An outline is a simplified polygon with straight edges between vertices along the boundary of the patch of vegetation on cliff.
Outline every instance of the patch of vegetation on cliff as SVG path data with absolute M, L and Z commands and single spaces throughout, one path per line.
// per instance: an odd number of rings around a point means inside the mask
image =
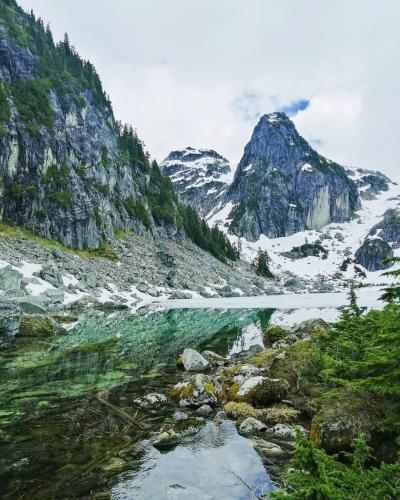
M 50 86 L 48 81 L 40 78 L 11 85 L 11 90 L 14 102 L 27 128 L 32 135 L 36 135 L 40 132 L 40 127 L 45 126 L 50 132 L 53 128 L 53 113 L 49 98 Z

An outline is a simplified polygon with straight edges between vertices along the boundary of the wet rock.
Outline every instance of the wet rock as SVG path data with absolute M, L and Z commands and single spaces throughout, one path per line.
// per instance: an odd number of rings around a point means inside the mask
M 151 393 L 141 398 L 134 399 L 134 403 L 138 405 L 142 408 L 148 409 L 152 408 L 153 409 L 159 408 L 163 406 L 167 403 L 167 399 L 165 395 L 158 393 Z
M 177 422 L 188 419 L 189 417 L 188 413 L 177 410 L 174 414 L 173 416 L 173 420 Z
M 152 445 L 156 448 L 160 450 L 167 450 L 172 448 L 179 444 L 182 438 L 181 434 L 177 433 L 171 429 L 172 430 L 162 432 L 152 441 Z
M 16 304 L 10 301 L 0 300 L 0 343 L 9 341 L 16 335 L 19 329 L 21 320 L 22 314 L 21 308 Z
M 209 363 L 200 353 L 193 349 L 184 349 L 182 356 L 182 362 L 184 367 L 186 371 L 204 371 L 209 367 Z
M 253 434 L 260 431 L 264 431 L 266 429 L 266 425 L 262 422 L 253 417 L 248 417 L 240 424 L 239 429 L 240 433 L 245 434 Z
M 18 336 L 27 337 L 34 336 L 43 337 L 50 336 L 61 333 L 64 333 L 65 331 L 54 319 L 49 316 L 45 315 L 37 315 L 23 315 L 19 329 Z
M 263 439 L 257 438 L 253 438 L 252 442 L 255 450 L 263 457 L 268 458 L 282 458 L 286 453 L 278 444 L 267 441 Z
M 177 384 L 172 388 L 171 395 L 178 400 L 179 404 L 184 407 L 191 406 L 198 407 L 207 404 L 213 406 L 221 400 L 223 396 L 222 388 L 219 383 L 214 377 L 202 374 L 198 374 L 192 376 L 187 380 Z

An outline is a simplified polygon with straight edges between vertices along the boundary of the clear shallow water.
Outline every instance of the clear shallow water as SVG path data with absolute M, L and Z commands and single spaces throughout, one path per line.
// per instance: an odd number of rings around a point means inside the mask
M 168 393 L 173 385 L 182 378 L 182 373 L 175 370 L 175 358 L 186 347 L 213 350 L 223 355 L 261 341 L 261 329 L 268 326 L 272 310 L 162 310 L 149 315 L 121 313 L 108 315 L 95 311 L 80 318 L 79 324 L 67 334 L 48 339 L 20 338 L 0 352 L 0 498 L 16 498 L 27 496 L 34 498 L 109 498 L 112 489 L 114 498 L 159 498 L 162 490 L 174 498 L 187 498 L 190 491 L 199 491 L 206 498 L 223 498 L 225 476 L 223 470 L 216 472 L 224 459 L 228 465 L 240 466 L 241 477 L 255 488 L 260 482 L 268 484 L 268 477 L 249 441 L 239 436 L 232 422 L 225 422 L 218 431 L 208 424 L 198 436 L 192 437 L 172 452 L 162 455 L 147 444 L 152 432 L 172 423 L 172 416 L 176 408 L 172 402 L 159 411 L 139 411 L 137 417 L 146 429 L 139 432 L 99 402 L 95 396 L 99 391 L 111 403 L 132 416 L 139 410 L 133 399 L 150 392 Z M 248 490 L 237 484 L 226 498 L 248 498 Z M 233 475 L 230 483 L 236 483 Z

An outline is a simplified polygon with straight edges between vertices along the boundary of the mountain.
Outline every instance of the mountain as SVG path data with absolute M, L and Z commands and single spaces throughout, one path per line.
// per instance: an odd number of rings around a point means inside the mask
M 348 176 L 344 167 L 320 155 L 299 135 L 290 119 L 283 113 L 273 113 L 262 117 L 256 126 L 235 174 L 234 180 L 227 193 L 226 200 L 234 205 L 229 215 L 230 223 L 229 232 L 255 241 L 263 234 L 272 238 L 286 236 L 307 229 L 319 229 L 332 222 L 342 222 L 349 219 L 359 207 L 360 203 L 356 185 Z
M 50 29 L 32 13 L 26 14 L 14 0 L 0 0 L 0 215 L 3 221 L 15 225 L 22 225 L 47 238 L 58 240 L 68 246 L 81 249 L 101 247 L 113 238 L 115 230 L 132 230 L 140 234 L 148 232 L 155 236 L 162 235 L 179 240 L 186 235 L 221 259 L 234 257 L 235 253 L 224 236 L 208 229 L 200 220 L 197 213 L 180 204 L 168 178 L 162 175 L 156 162 L 150 162 L 148 154 L 133 128 L 116 122 L 110 101 L 103 89 L 99 76 L 91 63 L 82 59 L 70 43 L 67 34 L 61 43 L 55 44 Z
M 223 157 L 213 150 L 195 149 L 190 146 L 182 150 L 172 151 L 168 156 L 160 165 L 161 172 L 169 177 L 173 185 L 175 191 L 183 202 L 195 207 L 202 216 L 206 216 L 218 203 L 223 197 L 229 182 L 232 178 L 231 167 L 228 161 Z

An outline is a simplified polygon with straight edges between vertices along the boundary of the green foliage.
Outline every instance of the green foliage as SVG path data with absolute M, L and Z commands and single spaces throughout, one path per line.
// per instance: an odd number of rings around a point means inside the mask
M 230 242 L 224 234 L 216 227 L 210 228 L 205 221 L 200 219 L 196 211 L 189 206 L 179 205 L 179 216 L 186 234 L 191 240 L 201 248 L 208 251 L 218 259 L 224 262 L 231 260 L 233 261 L 239 259 L 239 252 Z
M 53 192 L 49 194 L 49 198 L 50 202 L 54 203 L 61 206 L 65 208 L 67 208 L 72 205 L 73 197 L 72 193 L 68 192 Z
M 15 181 L 13 181 L 7 190 L 7 193 L 9 197 L 15 200 L 17 200 L 21 199 L 22 195 L 22 188 L 20 184 Z
M 348 265 L 352 263 L 352 259 L 348 258 L 345 258 L 340 266 L 340 271 L 345 272 L 347 271 L 348 267 Z
M 103 196 L 109 196 L 110 193 L 108 184 L 103 184 L 99 182 L 95 182 L 94 185 L 95 189 L 100 192 Z
M 37 198 L 38 194 L 38 189 L 36 185 L 30 185 L 26 188 L 26 192 L 29 198 L 33 199 Z
M 107 147 L 103 146 L 101 152 L 101 162 L 103 166 L 108 173 L 109 169 L 109 165 L 110 163 L 109 159 Z
M 142 221 L 144 225 L 148 230 L 151 224 L 151 220 L 145 207 L 143 203 L 139 200 L 135 200 L 131 194 L 124 201 L 124 206 L 129 215 L 134 218 Z
M 290 464 L 291 468 L 285 477 L 286 491 L 279 490 L 271 494 L 271 499 L 282 500 L 341 500 L 356 499 L 369 500 L 398 498 L 398 483 L 400 476 L 400 463 L 388 464 L 383 463 L 378 467 L 367 468 L 367 463 L 372 459 L 371 450 L 367 445 L 364 436 L 360 436 L 354 443 L 354 451 L 345 455 L 346 462 L 341 461 L 339 457 L 329 455 L 323 450 L 316 448 L 314 444 L 299 432 L 297 436 L 295 454 Z
M 44 220 L 46 217 L 46 212 L 42 209 L 38 209 L 36 212 L 36 217 L 40 220 Z
M 400 302 L 400 285 L 393 285 L 385 289 L 384 293 L 381 297 L 381 300 L 391 303 L 394 302 Z M 396 277 L 400 277 L 400 269 L 396 269 L 389 271 L 385 272 L 384 275 L 389 276 Z M 393 257 L 385 262 L 394 263 L 400 263 L 400 257 Z
M 0 85 L 0 135 L 4 133 L 4 124 L 9 120 L 10 116 L 10 108 L 8 100 L 8 97 L 6 92 L 2 85 Z
M 45 172 L 42 177 L 43 181 L 47 184 L 51 184 L 60 190 L 65 189 L 68 183 L 70 171 L 70 168 L 66 162 L 63 162 L 61 165 L 53 164 L 49 166 Z
M 99 206 L 96 205 L 94 208 L 94 213 L 96 222 L 96 226 L 99 228 L 101 228 L 103 223 L 103 220 L 101 215 Z
M 253 265 L 256 269 L 256 274 L 260 276 L 264 277 L 268 279 L 272 279 L 273 275 L 269 267 L 270 259 L 267 252 L 259 250 L 256 258 L 253 263 Z
M 323 259 L 327 258 L 328 252 L 323 246 L 317 243 L 306 243 L 297 247 L 293 247 L 290 253 L 299 258 L 311 256 L 322 256 Z
M 118 256 L 115 251 L 109 243 L 105 242 L 103 242 L 98 248 L 89 250 L 89 254 L 93 256 L 106 258 L 107 259 L 114 261 L 118 260 Z
M 46 127 L 50 132 L 53 128 L 53 112 L 50 103 L 49 96 L 50 86 L 48 80 L 40 78 L 11 85 L 11 90 L 14 101 L 21 116 L 25 123 L 27 128 L 32 135 L 38 135 L 41 126 Z

